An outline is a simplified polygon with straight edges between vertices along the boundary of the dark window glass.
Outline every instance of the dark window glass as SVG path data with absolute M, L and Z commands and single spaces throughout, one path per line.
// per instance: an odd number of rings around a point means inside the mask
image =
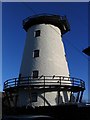
M 34 50 L 34 58 L 37 57 L 39 57 L 39 50 Z
M 31 94 L 32 98 L 32 102 L 37 102 L 37 93 L 33 93 Z
M 35 37 L 41 36 L 40 35 L 40 30 L 36 30 L 38 31 L 35 31 Z
M 34 71 L 33 72 L 33 78 L 38 78 L 38 76 L 39 72 L 36 70 Z

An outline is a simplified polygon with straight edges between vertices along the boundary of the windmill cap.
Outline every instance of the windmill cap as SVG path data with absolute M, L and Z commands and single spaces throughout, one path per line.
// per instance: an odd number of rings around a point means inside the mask
M 70 27 L 67 19 L 66 16 L 55 15 L 51 14 L 37 14 L 39 15 L 30 16 L 23 20 L 23 28 L 25 29 L 26 33 L 30 27 L 34 25 L 41 24 L 49 24 L 53 25 L 57 27 L 61 30 L 61 34 L 65 34 L 66 32 L 70 31 Z

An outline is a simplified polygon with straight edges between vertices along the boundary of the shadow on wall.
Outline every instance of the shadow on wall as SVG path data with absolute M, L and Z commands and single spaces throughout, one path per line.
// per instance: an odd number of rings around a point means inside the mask
M 74 103 L 75 101 L 75 97 L 72 93 L 70 97 L 71 100 L 69 100 L 67 91 L 64 91 L 64 93 L 63 91 L 61 96 L 60 92 L 57 92 L 57 97 L 55 99 L 56 104 L 59 105 L 60 104 L 69 102 Z M 63 98 L 62 96 L 63 95 Z
M 55 101 L 57 105 L 61 103 L 63 103 L 63 99 L 61 95 L 60 96 L 60 92 L 57 92 L 57 97 L 56 95 Z

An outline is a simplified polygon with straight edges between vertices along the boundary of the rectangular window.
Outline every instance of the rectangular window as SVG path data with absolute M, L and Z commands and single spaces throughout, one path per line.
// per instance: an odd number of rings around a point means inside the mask
M 36 71 L 33 71 L 33 78 L 38 78 L 39 71 L 38 70 L 34 70 Z
M 33 93 L 31 94 L 32 102 L 37 102 L 37 93 Z
M 33 58 L 34 56 L 34 58 L 39 57 L 39 50 L 34 50 Z
M 65 58 L 67 62 L 66 54 L 65 57 Z
M 40 35 L 40 30 L 36 30 L 38 31 L 35 31 L 35 37 L 41 36 Z

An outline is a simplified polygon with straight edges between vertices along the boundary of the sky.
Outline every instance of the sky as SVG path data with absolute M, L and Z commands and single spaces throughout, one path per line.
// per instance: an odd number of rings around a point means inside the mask
M 89 0 L 2 0 L 0 1 L 7 2 L 5 1 L 10 2 L 19 2 L 23 1 L 28 2 L 89 2 Z
M 24 48 L 26 37 L 26 33 L 23 28 L 22 24 L 22 20 L 29 16 L 33 16 L 31 15 L 46 13 L 51 14 L 66 15 L 70 25 L 70 32 L 66 33 L 63 37 L 64 46 L 65 46 L 66 55 L 68 62 L 70 72 L 70 76 L 80 78 L 85 81 L 86 85 L 86 89 L 84 93 L 84 98 L 82 99 L 87 100 L 88 98 L 88 58 L 84 53 L 83 55 L 82 50 L 88 47 L 88 3 L 86 2 L 82 3 L 84 2 L 79 3 L 79 2 L 72 3 L 68 2 L 59 2 L 55 3 L 51 2 L 42 3 L 38 2 L 33 2 L 35 3 L 29 2 L 28 3 L 22 2 L 18 3 L 16 2 L 12 3 L 8 2 L 4 2 L 3 4 L 2 2 L 2 86 L 0 86 L 0 90 L 2 90 L 4 81 L 11 78 L 18 77 L 19 73 L 22 56 Z

